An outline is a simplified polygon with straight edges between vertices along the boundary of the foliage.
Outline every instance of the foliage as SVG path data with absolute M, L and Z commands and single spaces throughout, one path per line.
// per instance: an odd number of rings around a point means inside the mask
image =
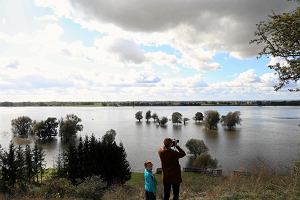
M 50 117 L 43 121 L 43 120 L 39 122 L 35 122 L 33 125 L 33 131 L 34 135 L 38 136 L 39 139 L 43 142 L 49 142 L 53 140 L 53 137 L 57 136 L 57 129 L 59 124 L 56 118 L 52 118 Z
M 226 125 L 229 129 L 233 129 L 236 125 L 241 123 L 240 113 L 241 114 L 239 111 L 234 111 L 236 112 L 229 112 L 226 116 L 222 116 L 221 121 L 221 122 L 225 127 Z
M 158 115 L 155 113 L 153 113 L 151 117 L 152 117 L 154 121 L 155 123 L 158 118 Z
M 59 123 L 59 131 L 61 139 L 64 143 L 69 143 L 74 141 L 72 140 L 76 137 L 76 133 L 83 130 L 83 126 L 84 125 L 80 124 L 81 120 L 79 117 L 73 114 L 70 114 L 66 116 L 65 119 L 61 119 Z
M 151 112 L 152 111 L 148 110 L 145 115 L 145 117 L 148 123 L 149 122 L 149 118 L 150 120 L 152 116 L 151 117 Z
M 218 111 L 210 110 L 205 112 L 204 121 L 205 126 L 210 129 L 216 129 L 217 127 L 217 125 L 220 120 L 219 114 Z
M 193 166 L 195 167 L 202 168 L 215 168 L 217 167 L 217 163 L 218 163 L 216 159 L 212 159 L 211 155 L 207 153 L 202 153 L 204 154 L 197 155 L 197 156 L 193 162 Z
M 168 118 L 166 117 L 161 117 L 163 118 L 159 119 L 158 120 L 159 125 L 164 126 L 167 124 L 168 120 Z
M 75 189 L 74 188 L 70 181 L 64 178 L 54 178 L 50 180 L 52 181 L 48 181 L 43 185 L 41 187 L 36 193 L 40 192 L 39 193 L 41 194 L 35 194 L 41 196 L 42 196 L 46 198 L 62 198 L 65 196 L 73 193 Z
M 0 170 L 1 190 L 9 193 L 14 190 L 17 186 L 20 188 L 24 188 L 24 186 L 30 184 L 32 180 L 32 176 L 33 177 L 38 177 L 39 172 L 41 178 L 45 167 L 44 162 L 44 156 L 43 158 L 44 152 L 40 148 L 36 147 L 35 150 L 31 150 L 29 146 L 26 146 L 25 151 L 20 145 L 16 148 L 11 141 L 8 151 L 1 152 L 0 157 Z M 37 178 L 35 182 L 35 183 L 39 183 L 39 179 Z
M 182 123 L 182 114 L 178 112 L 174 112 L 172 115 L 172 123 L 177 123 L 177 125 L 180 123 Z
M 142 111 L 138 111 L 135 115 L 135 118 L 140 122 L 141 119 L 143 119 Z
M 203 140 L 195 139 L 192 139 L 188 140 L 185 146 L 188 148 L 190 154 L 194 154 L 194 157 L 197 157 L 195 156 L 200 155 L 207 152 L 208 151 L 208 147 L 205 144 Z
M 28 135 L 32 133 L 32 121 L 29 117 L 25 116 L 22 116 L 12 120 L 11 122 L 12 128 L 12 133 L 15 135 L 23 137 L 28 137 Z
M 197 122 L 198 121 L 202 121 L 204 116 L 203 115 L 201 112 L 197 112 L 194 117 L 193 119 Z
M 101 199 L 101 198 L 103 195 L 106 188 L 106 184 L 102 179 L 100 176 L 92 176 L 84 179 L 84 181 L 76 186 L 75 195 L 77 198 L 89 199 L 96 200 Z
M 122 184 L 129 180 L 131 175 L 129 163 L 126 158 L 126 153 L 124 148 L 122 144 L 117 145 L 115 141 L 116 133 L 114 130 L 108 130 L 101 140 L 97 140 L 93 135 L 89 138 L 85 137 L 84 142 L 80 136 L 79 143 L 76 147 L 74 144 L 70 144 L 60 159 L 58 170 L 58 174 L 69 179 L 74 183 L 79 179 L 83 179 L 90 176 L 94 175 L 101 176 L 105 182 L 109 185 L 116 183 L 120 183 Z
M 184 125 L 187 124 L 185 123 L 191 119 L 184 117 L 183 119 Z
M 273 12 L 269 17 L 268 21 L 263 21 L 257 24 L 257 29 L 255 33 L 255 38 L 249 43 L 255 43 L 262 46 L 263 48 L 259 55 L 260 57 L 264 55 L 271 56 L 278 59 L 284 62 L 278 62 L 274 64 L 270 64 L 269 68 L 273 69 L 277 74 L 279 79 L 279 83 L 274 86 L 275 90 L 279 90 L 284 86 L 289 84 L 289 82 L 298 82 L 300 78 L 300 5 L 296 9 L 286 13 L 277 14 Z M 293 88 L 295 89 L 290 89 L 290 91 L 299 91 L 299 88 Z

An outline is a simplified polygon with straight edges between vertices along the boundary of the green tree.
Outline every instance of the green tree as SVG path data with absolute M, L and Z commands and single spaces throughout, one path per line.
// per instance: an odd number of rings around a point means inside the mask
M 4 183 L 6 186 L 7 191 L 10 191 L 12 187 L 13 188 L 14 188 L 16 183 L 17 177 L 17 172 L 16 153 L 16 149 L 13 143 L 11 142 L 9 146 L 9 148 L 8 152 L 5 151 L 3 156 L 2 159 L 2 179 L 4 182 Z
M 279 83 L 276 85 L 274 87 L 276 91 L 287 85 L 291 82 L 297 83 L 300 77 L 300 5 L 293 10 L 287 13 L 283 13 L 277 14 L 273 12 L 266 21 L 263 21 L 257 24 L 257 29 L 255 33 L 255 38 L 249 43 L 255 43 L 258 45 L 263 47 L 262 51 L 259 53 L 259 57 L 264 56 L 262 55 L 270 56 L 281 59 L 284 62 L 273 64 L 268 67 L 272 69 L 278 74 Z M 299 88 L 293 88 L 289 91 L 299 91 Z M 299 0 L 297 4 L 299 5 Z
M 152 117 L 154 121 L 155 123 L 158 118 L 158 115 L 155 113 L 153 113 L 151 117 Z
M 22 116 L 12 120 L 11 123 L 12 129 L 12 133 L 17 136 L 25 137 L 29 137 L 27 136 L 32 133 L 32 121 L 29 117 L 25 116 Z
M 188 140 L 185 146 L 186 146 L 189 151 L 189 153 L 194 155 L 195 158 L 197 155 L 201 155 L 202 153 L 206 153 L 208 151 L 208 147 L 205 144 L 203 140 L 195 139 L 192 139 Z
M 35 122 L 33 125 L 33 134 L 37 136 L 38 137 L 40 141 L 45 142 L 49 142 L 53 140 L 53 137 L 57 136 L 57 129 L 59 124 L 56 118 L 52 118 L 50 117 L 46 119 L 48 120 L 43 121 L 43 120 L 39 122 Z
M 205 112 L 204 121 L 205 126 L 210 129 L 216 129 L 217 127 L 218 122 L 220 121 L 220 117 L 218 111 L 210 110 Z
M 148 110 L 145 115 L 145 117 L 147 121 L 148 123 L 151 118 L 151 112 L 152 111 Z
M 70 114 L 66 116 L 65 119 L 61 119 L 59 123 L 59 131 L 61 139 L 64 143 L 69 143 L 74 141 L 74 137 L 75 138 L 78 131 L 82 131 L 83 129 L 83 125 L 79 123 L 82 121 L 78 116 L 77 116 L 73 114 Z
M 222 116 L 221 121 L 221 122 L 223 125 L 228 127 L 228 129 L 232 129 L 236 127 L 236 125 L 241 123 L 241 121 L 242 121 L 240 117 L 241 113 L 238 111 L 234 111 L 236 112 L 229 112 L 226 116 Z
M 203 114 L 201 112 L 197 112 L 194 117 L 195 118 L 193 118 L 196 122 L 204 120 L 203 119 Z
M 172 115 L 172 123 L 176 123 L 178 125 L 180 123 L 182 123 L 182 114 L 178 112 L 174 112 Z
M 140 122 L 141 119 L 143 119 L 142 111 L 138 111 L 135 115 L 135 118 Z
M 24 152 L 21 146 L 19 145 L 16 149 L 16 174 L 17 178 L 16 179 L 20 182 L 24 182 L 26 181 L 25 174 L 25 167 Z
M 33 177 L 34 174 L 33 169 L 33 160 L 32 151 L 29 145 L 26 145 L 25 150 L 25 158 L 24 163 L 25 161 L 24 165 L 25 169 L 25 176 L 28 183 L 31 183 L 31 181 Z

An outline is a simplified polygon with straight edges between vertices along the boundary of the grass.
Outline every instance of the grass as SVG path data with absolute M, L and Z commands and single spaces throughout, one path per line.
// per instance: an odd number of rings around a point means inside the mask
M 294 174 L 287 176 L 280 176 L 275 174 L 271 174 L 266 172 L 262 172 L 252 176 L 246 177 L 231 176 L 225 177 L 212 177 L 195 173 L 183 172 L 182 175 L 183 182 L 180 188 L 180 199 L 187 200 L 209 200 L 213 199 L 222 200 L 279 200 L 283 199 L 286 200 L 295 200 L 300 199 L 300 175 Z M 104 200 L 117 199 L 139 200 L 144 198 L 144 181 L 142 173 L 132 173 L 132 179 L 122 186 L 116 186 L 107 191 L 106 192 L 103 198 Z M 161 175 L 156 174 L 155 176 L 157 181 L 157 199 L 162 199 L 162 190 L 163 188 Z
M 245 177 L 241 176 L 213 177 L 196 173 L 186 172 L 182 172 L 182 177 L 183 181 L 180 187 L 180 199 L 185 200 L 266 200 L 295 200 L 300 199 L 300 162 L 295 166 L 295 170 L 289 175 L 282 176 L 276 174 L 272 171 L 262 170 L 254 175 Z M 132 178 L 123 185 L 115 185 L 104 191 L 104 196 L 100 199 L 107 200 L 124 200 L 139 200 L 144 199 L 144 180 L 143 173 L 132 173 Z M 18 194 L 15 198 L 19 200 L 40 199 L 46 199 L 45 195 L 45 191 L 58 191 L 54 189 L 62 187 L 67 191 L 75 188 L 56 179 L 52 180 L 53 170 L 49 169 L 45 173 L 43 177 L 44 183 L 41 187 L 36 186 L 31 189 L 31 193 Z M 155 174 L 157 182 L 157 200 L 162 199 L 163 189 L 161 174 Z M 69 197 L 67 192 L 64 197 L 59 199 L 71 200 L 79 198 Z M 12 199 L 0 195 L 0 200 L 5 199 Z M 55 197 L 56 192 L 50 199 L 56 199 L 60 196 Z M 60 185 L 59 187 L 56 183 L 57 180 Z M 87 191 L 92 191 L 92 189 L 88 189 Z

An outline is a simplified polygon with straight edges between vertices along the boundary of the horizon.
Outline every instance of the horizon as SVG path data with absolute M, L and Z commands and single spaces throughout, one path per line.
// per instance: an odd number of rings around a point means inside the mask
M 278 91 L 273 91 L 278 77 L 267 65 L 283 61 L 277 58 L 257 57 L 260 48 L 254 44 L 248 44 L 254 37 L 257 23 L 268 19 L 268 14 L 288 12 L 295 9 L 296 2 L 277 0 L 271 2 L 267 0 L 243 1 L 201 1 L 193 0 L 188 2 L 167 0 L 163 2 L 157 0 L 149 1 L 140 1 L 130 0 L 125 3 L 99 0 L 82 1 L 78 0 L 25 0 L 21 2 L 17 0 L 0 0 L 0 102 L 75 102 L 176 101 L 299 101 L 300 93 L 288 91 L 289 87 L 300 87 L 300 83 L 293 83 Z

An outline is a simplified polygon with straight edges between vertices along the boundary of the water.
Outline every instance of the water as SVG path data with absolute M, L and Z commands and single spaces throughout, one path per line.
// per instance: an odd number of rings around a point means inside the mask
M 217 159 L 225 174 L 235 170 L 250 167 L 256 163 L 262 161 L 273 168 L 283 170 L 291 168 L 296 160 L 300 160 L 300 128 L 298 125 L 300 122 L 300 107 L 228 107 L 224 106 L 214 107 L 202 107 L 0 107 L 0 143 L 2 147 L 7 148 L 12 137 L 11 130 L 11 120 L 19 116 L 27 115 L 34 120 L 43 120 L 49 117 L 63 117 L 67 114 L 74 113 L 80 117 L 84 126 L 84 130 L 78 134 L 84 136 L 93 134 L 99 139 L 108 129 L 115 129 L 117 133 L 116 141 L 123 143 L 125 148 L 133 171 L 143 171 L 143 161 L 150 158 L 154 163 L 154 167 L 160 167 L 160 161 L 157 153 L 158 149 L 162 146 L 162 142 L 165 137 L 175 138 L 180 140 L 180 145 L 187 151 L 184 145 L 190 138 L 203 139 L 209 149 L 209 153 Z M 241 111 L 242 124 L 237 127 L 236 131 L 226 131 L 220 124 L 217 131 L 209 131 L 204 129 L 202 125 L 196 124 L 190 120 L 187 125 L 174 125 L 169 121 L 166 127 L 158 127 L 152 122 L 147 124 L 144 119 L 142 123 L 137 123 L 135 119 L 135 113 L 141 109 L 144 115 L 147 110 L 155 112 L 160 116 L 167 116 L 171 119 L 171 114 L 176 111 L 182 113 L 184 117 L 192 118 L 196 112 L 203 112 L 211 109 L 216 110 L 223 115 L 230 111 Z M 60 150 L 60 141 L 58 139 L 52 143 L 43 147 L 47 155 L 46 161 L 48 167 L 52 167 Z M 188 156 L 180 161 L 183 167 L 188 161 Z

